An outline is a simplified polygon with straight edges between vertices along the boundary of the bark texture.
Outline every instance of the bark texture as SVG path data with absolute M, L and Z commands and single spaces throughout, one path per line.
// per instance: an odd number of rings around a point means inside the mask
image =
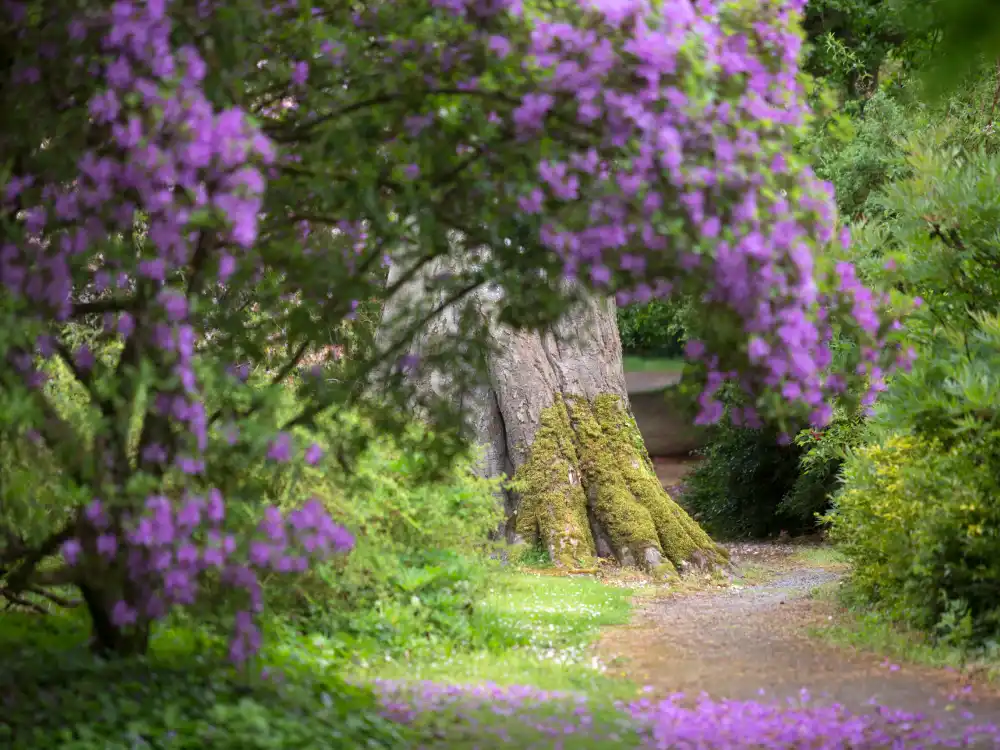
M 691 565 L 702 567 L 723 562 L 725 555 L 698 525 L 670 498 L 658 480 L 629 407 L 613 300 L 591 298 L 544 333 L 515 331 L 501 325 L 490 325 L 491 347 L 482 351 L 483 376 L 474 387 L 449 391 L 449 375 L 440 371 L 417 374 L 419 387 L 431 389 L 437 395 L 462 401 L 467 426 L 484 450 L 480 471 L 490 477 L 504 475 L 514 480 L 502 499 L 508 516 L 503 532 L 510 541 L 544 546 L 556 566 L 590 567 L 598 556 L 663 572 L 679 572 Z M 411 349 L 416 355 L 457 333 L 458 312 L 443 315 Z M 491 316 L 494 299 L 484 291 L 468 301 L 480 316 Z M 405 299 L 411 305 L 421 292 L 416 280 Z M 389 321 L 399 314 L 398 299 L 384 313 Z

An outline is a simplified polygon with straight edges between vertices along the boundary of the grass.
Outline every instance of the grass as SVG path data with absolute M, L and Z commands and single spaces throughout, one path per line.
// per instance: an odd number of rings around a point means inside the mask
M 909 627 L 879 610 L 852 604 L 840 582 L 821 586 L 812 593 L 813 598 L 835 604 L 838 612 L 830 624 L 817 627 L 810 631 L 813 636 L 836 645 L 867 651 L 882 656 L 889 662 L 901 662 L 958 672 L 994 683 L 1000 683 L 1000 650 L 984 648 L 971 649 L 957 647 L 932 638 L 927 634 Z
M 623 359 L 624 372 L 673 372 L 677 373 L 682 372 L 685 366 L 685 361 L 682 359 L 666 358 L 651 358 L 625 355 Z
M 848 566 L 847 558 L 841 553 L 832 547 L 824 545 L 804 546 L 792 553 L 790 557 L 791 563 L 797 566 L 803 566 L 815 568 L 837 570 L 845 570 Z
M 491 682 L 502 685 L 528 684 L 547 690 L 562 690 L 601 694 L 610 691 L 620 695 L 634 695 L 635 687 L 604 676 L 589 648 L 602 628 L 626 623 L 629 619 L 631 590 L 603 585 L 594 579 L 517 573 L 495 577 L 477 616 L 478 640 L 487 644 L 474 650 L 445 648 L 417 653 L 410 659 L 376 662 L 360 672 L 367 678 L 408 679 L 458 683 Z M 503 635 L 491 648 L 485 632 L 491 630 Z M 512 648 L 505 647 L 509 641 L 515 642 Z

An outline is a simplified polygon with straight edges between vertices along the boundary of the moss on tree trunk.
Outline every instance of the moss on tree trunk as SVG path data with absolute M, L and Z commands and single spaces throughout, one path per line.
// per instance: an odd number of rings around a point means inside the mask
M 671 499 L 658 480 L 632 415 L 617 395 L 605 394 L 592 399 L 576 396 L 559 396 L 553 405 L 544 410 L 527 458 L 515 474 L 514 488 L 520 498 L 514 521 L 515 532 L 528 542 L 544 546 L 556 566 L 589 567 L 597 557 L 612 557 L 622 564 L 679 573 L 690 565 L 703 566 L 724 563 L 726 555 L 684 510 Z

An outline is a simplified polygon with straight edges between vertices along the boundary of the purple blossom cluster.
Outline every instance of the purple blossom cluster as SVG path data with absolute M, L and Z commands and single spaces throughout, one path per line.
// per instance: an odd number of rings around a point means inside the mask
M 751 701 L 715 700 L 703 695 L 693 701 L 680 694 L 661 700 L 645 698 L 629 703 L 615 703 L 617 718 L 611 719 L 585 696 L 524 686 L 502 686 L 492 683 L 476 685 L 452 685 L 429 682 L 377 681 L 375 687 L 387 718 L 408 724 L 427 716 L 446 712 L 458 719 L 460 728 L 477 734 L 486 743 L 488 734 L 508 743 L 515 732 L 518 740 L 525 743 L 525 731 L 538 738 L 538 747 L 570 748 L 580 741 L 605 741 L 621 747 L 655 750 L 725 750 L 741 747 L 799 750 L 959 747 L 995 746 L 1000 739 L 1000 728 L 991 724 L 969 724 L 956 733 L 923 716 L 879 707 L 865 714 L 852 713 L 838 705 L 819 705 L 806 694 L 784 704 Z
M 77 565 L 86 553 L 91 564 L 103 562 L 109 566 L 124 554 L 129 580 L 138 586 L 132 601 L 121 599 L 114 604 L 110 615 L 115 626 L 127 629 L 141 617 L 153 620 L 163 617 L 172 605 L 188 606 L 197 603 L 199 583 L 206 573 L 215 572 L 223 583 L 245 593 L 246 608 L 236 611 L 234 636 L 230 644 L 230 659 L 240 664 L 260 648 L 260 633 L 252 617 L 262 611 L 264 602 L 259 575 L 266 573 L 304 573 L 312 559 L 352 549 L 354 541 L 349 532 L 332 522 L 319 501 L 314 499 L 285 516 L 276 508 L 267 508 L 253 536 L 235 535 L 225 530 L 226 506 L 219 490 L 211 490 L 206 497 L 186 496 L 180 505 L 163 496 L 149 496 L 142 511 L 135 519 L 125 517 L 121 526 L 128 530 L 116 532 L 110 513 L 99 499 L 91 502 L 84 511 L 87 524 L 95 533 L 82 542 L 74 537 L 63 544 L 62 553 L 68 564 Z
M 699 421 L 716 422 L 725 412 L 716 395 L 726 381 L 737 381 L 749 394 L 778 393 L 787 414 L 803 414 L 820 427 L 831 421 L 830 397 L 846 390 L 847 380 L 830 373 L 834 323 L 844 320 L 863 343 L 855 377 L 869 381 L 869 404 L 899 354 L 889 348 L 889 322 L 881 309 L 889 302 L 862 286 L 849 263 L 828 263 L 822 255 L 836 256 L 835 242 L 847 243 L 847 233 L 838 234 L 832 187 L 788 153 L 789 136 L 806 123 L 809 115 L 799 77 L 798 59 L 803 40 L 795 22 L 806 0 L 762 0 L 750 6 L 718 0 L 584 0 L 579 21 L 532 20 L 530 40 L 517 49 L 516 40 L 494 35 L 486 42 L 495 55 L 518 54 L 539 77 L 539 86 L 523 97 L 511 116 L 518 135 L 526 141 L 560 126 L 597 136 L 537 164 L 537 183 L 519 199 L 523 212 L 540 215 L 542 243 L 562 257 L 567 278 L 585 277 L 598 288 L 616 289 L 620 305 L 690 292 L 741 331 L 742 367 L 723 367 L 735 361 L 725 342 L 691 341 L 687 356 L 703 362 L 708 372 Z M 477 19 L 499 12 L 522 13 L 517 0 L 443 0 L 434 4 Z M 734 413 L 736 423 L 760 424 L 753 404 Z
M 0 285 L 28 319 L 44 325 L 69 321 L 81 288 L 94 297 L 120 301 L 105 312 L 104 335 L 145 358 L 158 374 L 139 451 L 139 467 L 150 476 L 171 478 L 171 490 L 136 499 L 129 495 L 125 445 L 107 451 L 108 481 L 78 518 L 75 533 L 61 548 L 66 561 L 106 580 L 119 578 L 119 599 L 109 606 L 112 623 L 123 631 L 163 617 L 173 605 L 193 605 L 209 576 L 246 595 L 236 615 L 231 657 L 240 663 L 258 650 L 260 637 L 253 618 L 262 609 L 260 574 L 303 572 L 311 559 L 350 549 L 354 540 L 313 500 L 285 516 L 276 508 L 267 509 L 256 533 L 235 535 L 226 530 L 226 504 L 219 489 L 203 489 L 209 421 L 194 365 L 196 344 L 204 335 L 191 308 L 209 287 L 224 288 L 244 266 L 252 268 L 266 183 L 260 167 L 275 163 L 276 148 L 239 108 L 217 110 L 204 93 L 207 65 L 195 46 L 175 47 L 169 0 L 119 1 L 104 13 L 86 12 L 65 26 L 67 51 L 96 39 L 97 58 L 80 54 L 75 60 L 101 83 L 86 107 L 95 145 L 79 157 L 75 179 L 51 179 L 44 174 L 15 174 L 0 189 L 0 210 L 18 220 L 21 239 L 0 246 Z M 58 355 L 60 341 L 47 333 L 36 340 L 34 350 L 10 350 L 7 354 L 30 388 L 39 388 L 45 380 L 37 363 Z M 97 363 L 85 346 L 70 361 L 85 382 Z M 290 436 L 280 433 L 271 448 L 272 460 L 290 459 Z M 21 5 L 8 2 L 6 12 L 15 24 L 24 20 Z M 307 462 L 320 460 L 316 445 L 307 451 Z M 39 78 L 28 69 L 18 77 L 28 83 Z

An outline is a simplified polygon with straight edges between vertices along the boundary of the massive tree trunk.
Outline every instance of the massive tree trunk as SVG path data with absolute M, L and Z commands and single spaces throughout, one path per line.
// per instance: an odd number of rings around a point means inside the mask
M 503 475 L 514 478 L 503 499 L 507 516 L 503 531 L 509 542 L 524 541 L 544 548 L 558 567 L 591 567 L 599 557 L 666 573 L 723 562 L 725 555 L 687 513 L 671 499 L 658 480 L 630 410 L 613 300 L 590 298 L 544 333 L 517 331 L 495 323 L 489 326 L 492 347 L 483 351 L 483 376 L 474 388 L 453 389 L 453 375 L 439 369 L 418 373 L 418 387 L 450 399 L 460 399 L 468 427 L 484 450 L 481 471 L 489 477 Z M 459 311 L 450 311 L 440 316 L 410 351 L 420 357 L 456 334 Z M 383 321 L 391 321 L 424 292 L 419 279 L 387 306 Z M 491 314 L 487 292 L 466 302 L 482 315 Z M 390 273 L 390 285 L 400 272 L 394 267 Z

